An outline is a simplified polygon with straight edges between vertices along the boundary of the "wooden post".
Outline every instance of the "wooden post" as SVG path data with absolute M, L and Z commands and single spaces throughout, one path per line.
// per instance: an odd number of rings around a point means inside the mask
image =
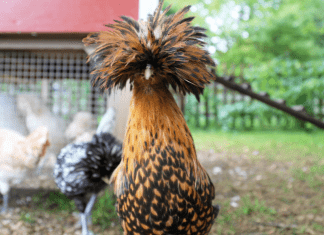
M 223 87 L 223 104 L 227 104 L 227 89 L 228 91 L 227 87 Z M 224 72 L 224 76 L 228 76 L 228 69 L 226 65 L 225 64 Z
M 225 86 L 223 89 L 223 104 L 227 104 L 227 90 L 228 90 Z
M 90 90 L 90 100 L 89 104 L 90 106 L 90 110 L 93 115 L 97 115 L 96 110 L 97 104 L 97 100 L 96 93 L 98 89 L 98 88 L 91 85 Z M 90 61 L 90 67 L 92 67 L 91 63 L 93 63 L 93 61 Z M 89 75 L 90 77 L 90 74 Z M 89 79 L 90 81 L 90 78 Z
M 51 79 L 49 79 L 49 102 L 50 100 L 49 104 L 50 110 L 53 111 L 53 107 L 54 101 L 53 103 L 54 98 L 53 85 L 53 80 Z
M 214 103 L 214 107 L 213 105 L 214 113 L 214 120 L 216 126 L 218 123 L 218 109 L 217 111 L 218 106 L 217 89 L 217 83 L 215 82 L 214 81 L 213 85 Z
M 231 77 L 234 78 L 230 81 L 235 82 L 235 65 L 232 65 L 232 70 L 230 78 Z M 236 103 L 236 95 L 234 90 L 231 90 L 232 99 L 231 102 L 232 104 Z
M 98 88 L 91 86 L 90 101 L 90 110 L 93 115 L 97 115 L 96 110 L 97 105 L 96 90 Z
M 197 101 L 196 100 L 197 105 L 196 106 L 196 110 L 195 117 L 196 127 L 199 127 L 200 126 L 199 121 L 200 116 L 199 105 L 200 103 Z
M 208 108 L 209 104 L 209 98 L 208 95 L 205 99 L 205 104 L 206 108 L 205 106 L 206 112 L 205 110 L 206 125 L 205 127 L 207 128 L 209 125 L 209 106 Z
M 43 102 L 47 105 L 48 104 L 49 92 L 49 85 L 50 87 L 49 79 L 44 78 L 44 79 L 41 80 L 41 98 Z
M 183 94 L 179 94 L 180 104 L 180 108 L 183 114 L 184 116 L 185 114 L 185 96 Z
M 244 82 L 244 75 L 243 77 L 244 71 L 244 65 L 241 65 L 240 68 L 240 73 L 239 77 L 241 84 L 244 84 L 245 80 Z M 244 96 L 245 95 L 241 94 L 240 99 L 240 101 L 244 101 Z

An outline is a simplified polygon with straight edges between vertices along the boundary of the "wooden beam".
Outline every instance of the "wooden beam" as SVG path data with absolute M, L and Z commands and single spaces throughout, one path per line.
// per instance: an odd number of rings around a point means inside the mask
M 298 109 L 294 109 L 287 106 L 282 102 L 277 102 L 272 100 L 268 97 L 266 93 L 262 93 L 258 94 L 249 89 L 245 89 L 245 87 L 243 87 L 233 82 L 230 82 L 233 80 L 226 77 L 222 77 L 215 75 L 216 77 L 216 82 L 217 82 L 223 85 L 228 88 L 232 89 L 249 96 L 264 103 L 268 104 L 268 105 L 281 110 L 303 121 L 306 121 L 311 123 L 320 128 L 324 129 L 324 123 L 319 120 L 316 119 L 301 110 L 300 107 Z
M 84 50 L 84 46 L 81 40 L 76 39 L 66 40 L 48 40 L 35 38 L 34 40 L 30 39 L 23 40 L 19 39 L 13 39 L 7 38 L 5 39 L 0 39 L 0 49 L 6 49 L 27 50 L 39 50 L 43 49 L 50 50 L 63 50 L 61 49 L 68 50 Z

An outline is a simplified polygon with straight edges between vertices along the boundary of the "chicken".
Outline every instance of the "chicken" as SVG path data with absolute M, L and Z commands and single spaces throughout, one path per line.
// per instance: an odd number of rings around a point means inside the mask
M 46 163 L 51 166 L 54 164 L 56 157 L 59 153 L 62 148 L 68 143 L 65 137 L 64 132 L 66 128 L 65 120 L 58 116 L 53 114 L 47 107 L 45 103 L 36 95 L 32 93 L 23 93 L 17 95 L 17 104 L 19 112 L 25 117 L 27 128 L 30 133 L 40 126 L 46 126 L 49 131 L 49 141 L 52 143 L 45 158 L 41 160 L 38 171 L 39 173 Z
M 39 127 L 32 133 L 29 136 L 25 137 L 18 133 L 14 131 L 4 129 L 0 129 L 0 191 L 3 196 L 3 207 L 1 211 L 3 214 L 8 208 L 10 186 L 23 180 L 26 175 L 28 170 L 33 170 L 37 165 L 41 157 L 45 155 L 46 150 L 49 145 L 48 135 L 48 131 L 46 127 Z
M 119 164 L 121 160 L 122 150 L 122 144 L 114 138 L 109 132 L 111 132 L 111 125 L 114 120 L 115 111 L 113 109 L 109 109 L 104 116 L 100 124 L 105 123 L 105 125 L 99 125 L 98 129 L 91 142 L 83 143 L 72 143 L 63 148 L 57 159 L 54 169 L 54 175 L 55 181 L 60 190 L 67 196 L 75 201 L 76 207 L 80 211 L 81 215 L 82 234 L 87 235 L 88 234 L 87 222 L 98 193 L 105 187 L 108 180 L 114 170 Z M 87 195 L 92 194 L 91 197 L 87 204 Z
M 80 112 L 76 113 L 72 121 L 67 128 L 64 134 L 67 139 L 74 142 L 88 142 L 91 140 L 93 136 L 96 132 L 96 128 L 97 122 L 93 115 L 91 113 L 87 112 Z
M 92 67 L 91 77 L 93 85 L 98 85 L 103 89 L 107 89 L 110 93 L 113 88 L 123 89 L 129 81 L 133 92 L 127 129 L 123 145 L 123 154 L 121 162 L 111 177 L 115 185 L 115 193 L 117 197 L 117 210 L 125 234 L 208 234 L 219 211 L 219 205 L 213 206 L 212 201 L 215 196 L 215 190 L 208 174 L 198 161 L 192 136 L 182 113 L 169 90 L 169 84 L 174 90 L 184 94 L 193 93 L 198 100 L 203 91 L 205 85 L 216 77 L 210 72 L 206 66 L 215 66 L 214 61 L 202 47 L 205 28 L 191 26 L 192 17 L 184 18 L 190 7 L 186 7 L 174 15 L 166 16 L 170 6 L 161 12 L 163 1 L 161 1 L 155 13 L 148 18 L 148 22 L 138 22 L 126 16 L 122 16 L 120 21 L 106 25 L 113 30 L 89 34 L 83 41 L 86 46 L 93 44 L 97 46 L 96 50 L 88 57 Z

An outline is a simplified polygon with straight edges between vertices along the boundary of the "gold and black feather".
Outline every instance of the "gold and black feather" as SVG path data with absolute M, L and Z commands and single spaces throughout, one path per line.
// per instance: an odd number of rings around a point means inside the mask
M 125 16 L 121 16 L 122 21 L 115 20 L 115 23 L 106 25 L 112 30 L 89 34 L 83 41 L 87 45 L 94 44 L 98 46 L 89 58 L 92 72 L 91 77 L 92 83 L 103 89 L 119 88 L 123 90 L 128 79 L 132 85 L 138 74 L 142 73 L 148 64 L 152 65 L 154 71 L 163 82 L 166 85 L 170 84 L 175 91 L 179 90 L 182 94 L 193 93 L 198 99 L 204 88 L 205 84 L 216 77 L 206 69 L 206 65 L 215 66 L 214 60 L 202 48 L 205 44 L 202 38 L 206 37 L 204 28 L 193 26 L 190 24 L 194 17 L 183 17 L 189 11 L 190 5 L 173 15 L 166 16 L 170 6 L 161 12 L 163 2 L 160 2 L 159 6 L 153 15 L 149 16 L 147 23 L 143 21 L 138 22 L 131 18 Z
M 85 45 L 95 44 L 98 48 L 90 55 L 89 60 L 93 64 L 92 81 L 103 89 L 124 88 L 127 82 L 130 82 L 133 93 L 125 138 L 123 144 L 123 156 L 121 162 L 112 175 L 112 181 L 115 185 L 115 193 L 117 197 L 117 204 L 116 208 L 125 234 L 141 235 L 184 234 L 200 235 L 208 234 L 220 208 L 211 204 L 215 196 L 214 186 L 205 170 L 198 161 L 193 139 L 182 113 L 169 90 L 169 86 L 182 94 L 193 93 L 198 99 L 206 84 L 215 78 L 206 66 L 214 66 L 214 61 L 203 48 L 204 44 L 203 40 L 205 29 L 191 25 L 193 17 L 184 18 L 190 7 L 186 7 L 172 15 L 166 15 L 170 7 L 161 12 L 163 0 L 153 15 L 149 16 L 148 21 L 136 21 L 123 15 L 120 21 L 107 25 L 111 31 L 90 34 L 84 41 Z

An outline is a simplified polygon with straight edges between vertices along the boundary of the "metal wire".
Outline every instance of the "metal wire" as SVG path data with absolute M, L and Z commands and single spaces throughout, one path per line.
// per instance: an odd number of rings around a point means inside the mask
M 98 88 L 92 88 L 89 79 L 89 66 L 86 62 L 87 55 L 82 51 L 44 51 L 2 50 L 0 53 L 0 92 L 5 94 L 16 95 L 20 93 L 31 92 L 37 94 L 51 109 L 55 113 L 67 119 L 71 119 L 77 111 L 87 111 L 91 112 L 95 115 L 103 115 L 107 107 L 107 94 L 100 94 Z

